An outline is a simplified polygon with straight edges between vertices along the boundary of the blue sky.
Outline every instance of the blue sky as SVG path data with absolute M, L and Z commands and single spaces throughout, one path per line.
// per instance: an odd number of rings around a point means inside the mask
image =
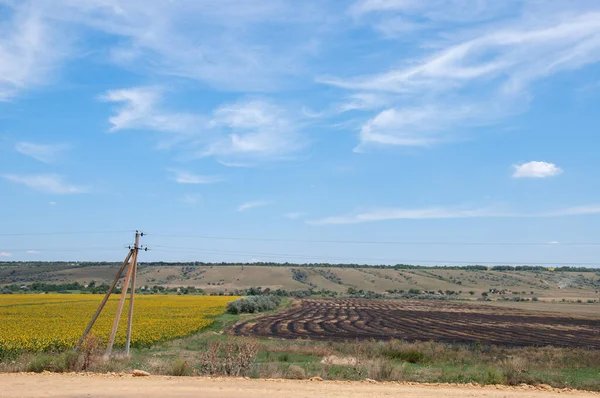
M 600 5 L 597 1 L 479 0 L 231 1 L 87 0 L 0 0 L 0 255 L 2 260 L 120 260 L 136 228 L 148 233 L 143 242 L 152 248 L 143 260 L 254 261 L 314 261 L 384 263 L 596 263 L 600 229 L 599 139 L 600 105 Z M 100 232 L 96 234 L 30 235 L 30 233 Z

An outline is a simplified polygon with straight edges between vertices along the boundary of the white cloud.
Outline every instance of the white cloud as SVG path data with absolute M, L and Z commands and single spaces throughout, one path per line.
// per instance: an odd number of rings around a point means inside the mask
M 545 162 L 541 161 L 530 161 L 530 162 L 518 165 L 514 165 L 513 167 L 515 170 L 512 177 L 519 178 L 545 178 L 559 175 L 563 173 L 563 170 L 559 167 L 552 163 Z
M 133 88 L 110 90 L 99 98 L 105 101 L 117 103 L 122 103 L 116 114 L 109 118 L 109 122 L 112 124 L 111 131 L 127 129 L 145 129 L 165 132 L 184 133 L 188 133 L 199 129 L 203 121 L 200 117 L 194 115 L 189 113 L 177 112 L 173 112 L 162 109 L 162 98 L 165 91 L 159 87 L 133 87 Z
M 22 6 L 16 7 L 17 2 L 4 5 L 2 11 L 7 18 L 0 18 L 0 101 L 9 100 L 23 90 L 45 83 L 51 74 L 63 58 L 67 56 L 68 40 L 46 22 L 41 12 L 36 7 Z M 14 9 L 9 6 L 15 5 Z
M 55 174 L 27 175 L 21 175 L 7 174 L 2 176 L 2 177 L 12 182 L 24 185 L 30 188 L 43 193 L 62 195 L 88 193 L 88 188 L 86 187 L 74 185 L 65 182 L 62 176 Z
M 584 215 L 591 215 L 600 214 L 600 205 L 588 205 L 586 206 L 581 206 L 571 207 L 563 209 L 556 211 L 546 213 L 545 215 L 549 217 L 573 216 Z
M 18 142 L 15 146 L 16 151 L 27 156 L 29 156 L 41 162 L 48 163 L 53 163 L 59 160 L 64 153 L 66 151 L 70 149 L 70 145 L 66 144 L 39 144 L 28 142 Z
M 0 257 L 8 257 L 12 256 L 12 253 L 6 252 L 0 252 Z
M 321 219 L 308 221 L 308 223 L 313 225 L 334 224 L 348 224 L 399 219 L 442 219 L 463 218 L 486 217 L 497 217 L 502 215 L 502 213 L 488 209 L 451 209 L 440 207 L 434 207 L 430 208 L 416 209 L 392 208 L 381 208 L 367 209 L 363 211 L 357 211 L 350 214 L 339 216 L 329 217 Z
M 532 97 L 531 89 L 532 83 L 558 73 L 570 71 L 600 62 L 600 6 L 579 7 L 573 3 L 569 9 L 558 12 L 550 7 L 546 10 L 541 8 L 524 12 L 520 16 L 480 25 L 475 29 L 453 31 L 436 42 L 428 36 L 430 41 L 420 52 L 430 53 L 421 57 L 405 57 L 391 68 L 384 64 L 385 72 L 373 73 L 347 78 L 321 78 L 320 82 L 344 89 L 369 100 L 364 104 L 353 99 L 340 110 L 377 110 L 375 115 L 361 125 L 359 150 L 369 145 L 424 145 L 456 138 L 456 132 L 463 134 L 464 128 L 494 122 L 525 110 Z M 394 16 L 398 12 L 431 19 L 436 21 L 453 19 L 451 15 L 446 19 L 444 10 L 450 10 L 455 2 L 442 1 L 430 2 L 373 0 L 356 2 L 353 13 L 359 16 L 375 13 Z M 484 1 L 482 8 L 466 19 L 471 22 L 503 14 L 492 4 L 503 3 Z M 463 8 L 479 8 L 468 2 L 460 2 Z M 435 11 L 438 3 L 447 5 L 440 12 Z
M 182 197 L 181 196 L 181 201 L 184 203 L 191 205 L 194 205 L 198 204 L 202 197 L 201 195 L 197 194 L 187 194 Z
M 26 253 L 29 254 L 36 254 L 40 253 L 39 251 L 35 250 L 27 250 Z
M 269 205 L 272 202 L 266 201 L 250 201 L 252 202 L 247 202 L 240 205 L 237 209 L 238 212 L 243 212 L 252 209 Z
M 453 24 L 470 22 L 471 23 L 484 21 L 491 18 L 497 18 L 508 12 L 514 11 L 522 0 L 506 0 L 502 1 L 490 0 L 467 1 L 461 0 L 430 0 L 426 1 L 416 0 L 358 0 L 350 8 L 350 12 L 354 17 L 370 19 L 376 28 L 385 33 L 389 34 L 438 27 L 445 23 Z
M 385 208 L 374 208 L 358 210 L 348 214 L 307 221 L 308 224 L 315 225 L 340 224 L 350 224 L 379 221 L 392 220 L 416 220 L 439 219 L 490 218 L 503 218 L 507 217 L 514 218 L 536 218 L 592 215 L 600 215 L 600 205 L 590 205 L 588 206 L 571 207 L 552 211 L 536 212 L 518 212 L 504 209 L 490 208 L 477 208 L 473 209 L 465 208 L 459 208 L 437 207 L 410 209 L 389 207 Z
M 189 158 L 215 156 L 222 164 L 233 167 L 247 167 L 247 160 L 272 159 L 281 159 L 302 148 L 305 142 L 297 131 L 297 121 L 283 108 L 265 99 L 247 99 L 217 107 L 209 117 L 187 112 L 176 112 L 165 110 L 162 105 L 164 90 L 158 87 L 136 87 L 128 89 L 111 90 L 100 98 L 106 101 L 124 103 L 109 120 L 112 125 L 111 131 L 127 129 L 145 129 L 171 133 L 160 147 L 163 149 L 177 147 Z
M 49 204 L 47 205 L 54 206 L 58 203 L 57 202 L 51 201 L 47 203 Z
M 307 213 L 301 212 L 290 212 L 283 215 L 287 218 L 292 219 L 298 219 L 304 216 Z
M 217 5 L 211 0 L 182 1 L 142 0 L 88 0 L 84 1 L 68 0 L 21 0 L 8 3 L 17 9 L 36 9 L 52 26 L 65 27 L 79 38 L 100 35 L 108 40 L 94 40 L 95 51 L 101 51 L 105 59 L 139 74 L 159 75 L 197 80 L 222 90 L 244 90 L 261 91 L 274 89 L 302 71 L 315 46 L 306 43 L 314 34 L 312 29 L 314 24 L 326 19 L 319 3 L 308 4 L 298 7 L 294 1 L 278 0 L 269 1 L 257 0 L 220 0 Z M 279 31 L 277 36 L 263 41 L 265 24 Z M 85 41 L 81 40 L 80 46 L 84 47 Z
M 169 169 L 173 174 L 172 179 L 178 183 L 185 184 L 208 184 L 223 181 L 222 177 L 216 176 L 204 176 L 195 174 L 187 171 L 175 169 Z
M 251 165 L 246 163 L 232 162 L 219 160 L 218 163 L 224 166 L 229 167 L 251 167 Z
M 263 99 L 248 99 L 221 106 L 214 111 L 210 126 L 217 131 L 221 131 L 221 136 L 197 153 L 201 156 L 236 157 L 249 158 L 280 158 L 303 147 L 304 142 L 296 131 L 297 127 L 284 108 Z

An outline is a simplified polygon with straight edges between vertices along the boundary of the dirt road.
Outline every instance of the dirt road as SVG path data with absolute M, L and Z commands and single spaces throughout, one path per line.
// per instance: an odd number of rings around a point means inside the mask
M 161 377 L 155 376 L 135 378 L 131 376 L 91 375 L 22 374 L 0 374 L 0 397 L 132 397 L 155 398 L 161 397 L 246 398 L 280 398 L 323 397 L 348 398 L 409 397 L 432 398 L 448 397 L 525 398 L 558 397 L 600 397 L 600 394 L 558 390 L 545 391 L 538 387 L 488 387 L 444 385 L 419 385 L 388 383 L 314 381 L 258 380 L 188 377 Z

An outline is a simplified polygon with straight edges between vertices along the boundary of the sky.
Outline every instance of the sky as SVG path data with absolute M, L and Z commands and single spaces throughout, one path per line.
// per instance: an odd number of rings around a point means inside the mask
M 145 231 L 143 261 L 258 261 L 447 264 L 599 264 L 600 232 L 600 138 L 600 3 L 595 0 L 353 0 L 345 1 L 243 0 L 0 0 L 0 261 L 51 260 L 121 260 L 136 230 Z

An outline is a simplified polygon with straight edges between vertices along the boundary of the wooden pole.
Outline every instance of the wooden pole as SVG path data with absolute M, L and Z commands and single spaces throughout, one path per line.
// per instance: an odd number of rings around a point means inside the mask
M 115 278 L 106 293 L 102 301 L 95 314 L 89 323 L 76 346 L 76 352 L 80 348 L 84 341 L 100 314 L 103 309 L 122 274 L 129 261 L 132 256 L 133 250 L 130 250 L 119 270 Z
M 126 278 L 121 295 L 119 303 L 113 324 L 106 352 L 105 353 L 105 359 L 109 358 L 112 352 L 113 347 L 117 331 L 127 292 L 129 286 L 134 263 L 135 263 L 137 256 L 137 247 L 132 249 L 133 253 L 132 260 L 129 266 L 127 271 Z
M 140 234 L 136 231 L 135 250 L 135 254 L 131 266 L 133 269 L 131 283 L 130 300 L 129 305 L 128 322 L 126 342 L 126 355 L 129 356 L 131 339 L 132 325 L 134 305 L 135 291 L 135 286 L 137 267 L 137 258 L 139 247 L 139 242 Z

